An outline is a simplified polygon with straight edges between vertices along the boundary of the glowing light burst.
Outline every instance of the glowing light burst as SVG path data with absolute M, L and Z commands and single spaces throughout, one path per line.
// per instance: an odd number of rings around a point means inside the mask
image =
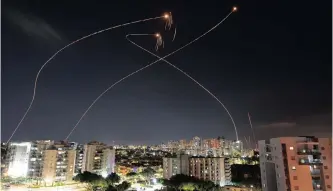
M 114 83 L 101 93 L 89 106 L 85 111 L 77 122 L 72 129 L 65 139 L 66 140 L 70 139 L 69 138 L 75 130 L 76 128 L 89 111 L 101 97 L 105 94 L 116 85 L 128 78 L 141 71 L 168 57 L 174 54 L 190 45 L 203 37 L 215 29 L 225 21 L 233 12 L 232 10 L 227 16 L 226 16 L 219 22 L 214 26 L 204 33 L 193 40 L 184 45 L 176 50 L 157 60 L 133 72 L 122 78 Z M 165 18 L 169 20 L 168 22 L 173 21 L 168 19 L 170 15 L 163 18 L 168 17 L 168 18 Z M 238 141 L 238 135 L 236 131 L 236 137 Z M 233 121 L 234 127 L 236 127 L 234 122 Z M 127 38 L 129 35 L 126 36 L 126 37 Z
M 172 19 L 171 15 L 166 18 L 165 14 L 164 16 L 155 17 L 151 18 L 144 19 L 130 22 L 114 26 L 101 30 L 98 31 L 82 37 L 74 41 L 73 41 L 57 51 L 43 64 L 37 73 L 34 84 L 32 99 L 31 99 L 30 103 L 23 116 L 16 127 L 11 135 L 8 140 L 7 143 L 11 140 L 14 135 L 24 120 L 26 116 L 30 110 L 34 102 L 36 93 L 37 85 L 38 80 L 41 73 L 45 66 L 52 60 L 61 52 L 67 48 L 83 40 L 101 33 L 117 28 L 122 27 L 133 24 L 144 22 L 152 20 L 161 19 L 166 19 L 167 23 L 170 23 L 170 19 Z
M 156 52 L 158 50 L 160 46 L 163 46 L 164 49 L 164 42 L 161 35 L 160 35 L 158 32 L 155 36 L 157 40 L 155 47 Z
M 173 24 L 173 20 L 171 12 L 167 13 L 164 15 L 164 17 L 166 21 L 165 26 L 165 30 L 170 30 Z

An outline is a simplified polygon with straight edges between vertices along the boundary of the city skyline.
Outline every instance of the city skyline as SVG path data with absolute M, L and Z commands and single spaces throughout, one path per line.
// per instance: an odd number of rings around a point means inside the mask
M 315 5 L 309 1 L 301 3 L 282 1 L 274 5 L 243 3 L 224 3 L 218 1 L 205 5 L 195 3 L 175 5 L 169 2 L 158 4 L 154 2 L 148 5 L 134 4 L 129 8 L 129 1 L 106 6 L 80 4 L 78 9 L 72 9 L 76 5 L 69 3 L 65 6 L 40 2 L 38 6 L 33 3 L 29 5 L 12 1 L 4 1 L 3 6 L 7 8 L 4 14 L 3 40 L 2 81 L 2 106 L 1 137 L 3 142 L 7 140 L 27 107 L 32 91 L 33 81 L 38 69 L 54 51 L 73 40 L 95 30 L 129 21 L 163 14 L 168 11 L 172 12 L 177 30 L 176 41 L 171 42 L 172 37 L 164 31 L 163 22 L 157 21 L 127 27 L 102 34 L 72 47 L 60 55 L 46 68 L 40 79 L 34 105 L 13 140 L 24 140 L 45 139 L 60 140 L 64 139 L 84 110 L 101 91 L 123 76 L 155 60 L 155 58 L 131 46 L 125 39 L 127 33 L 152 33 L 162 31 L 165 35 L 165 49 L 159 49 L 158 55 L 163 56 L 171 52 L 202 33 L 219 21 L 236 4 L 240 10 L 227 20 L 224 24 L 189 48 L 166 59 L 182 69 L 202 83 L 223 101 L 235 119 L 240 138 L 252 136 L 247 116 L 250 111 L 257 140 L 284 136 L 307 135 L 315 135 L 321 137 L 331 133 L 331 116 L 330 43 L 325 38 L 329 38 L 325 24 L 330 23 L 329 6 Z M 121 144 L 156 144 L 168 140 L 190 139 L 196 135 L 207 137 L 225 136 L 229 139 L 235 139 L 234 129 L 227 114 L 222 107 L 205 92 L 185 77 L 162 62 L 135 76 L 112 90 L 95 106 L 78 127 L 70 141 L 85 142 L 96 140 L 110 144 L 114 141 Z M 150 50 L 153 50 L 155 41 L 149 38 L 132 38 Z M 308 23 L 309 17 L 317 22 Z M 313 15 L 306 15 L 310 9 Z M 125 14 L 117 10 L 127 10 Z M 64 10 L 59 13 L 59 6 Z M 40 30 L 33 30 L 38 25 Z

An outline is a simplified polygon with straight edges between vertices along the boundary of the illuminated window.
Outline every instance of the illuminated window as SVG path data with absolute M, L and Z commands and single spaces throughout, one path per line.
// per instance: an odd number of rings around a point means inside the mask
M 290 150 L 293 150 L 295 148 L 291 147 L 290 146 Z
M 292 166 L 292 170 L 296 170 L 296 167 L 294 166 Z

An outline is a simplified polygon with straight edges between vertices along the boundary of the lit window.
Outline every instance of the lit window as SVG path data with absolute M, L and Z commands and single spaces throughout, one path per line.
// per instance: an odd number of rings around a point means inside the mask
M 290 146 L 290 150 L 293 150 L 295 148 L 291 147 Z
M 292 166 L 292 170 L 296 170 L 296 167 L 294 166 Z

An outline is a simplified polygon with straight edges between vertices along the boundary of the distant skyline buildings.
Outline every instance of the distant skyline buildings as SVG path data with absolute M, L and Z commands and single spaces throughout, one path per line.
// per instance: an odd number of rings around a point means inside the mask
M 214 157 L 221 156 L 242 156 L 250 153 L 246 151 L 252 149 L 244 149 L 243 143 L 242 141 L 228 140 L 223 137 L 213 138 L 209 138 L 203 139 L 197 136 L 196 136 L 189 140 L 182 139 L 178 141 L 168 141 L 167 144 L 163 144 L 163 143 L 159 145 L 160 149 L 166 151 L 173 153 L 183 153 L 187 154 L 191 156 L 216 156 Z

